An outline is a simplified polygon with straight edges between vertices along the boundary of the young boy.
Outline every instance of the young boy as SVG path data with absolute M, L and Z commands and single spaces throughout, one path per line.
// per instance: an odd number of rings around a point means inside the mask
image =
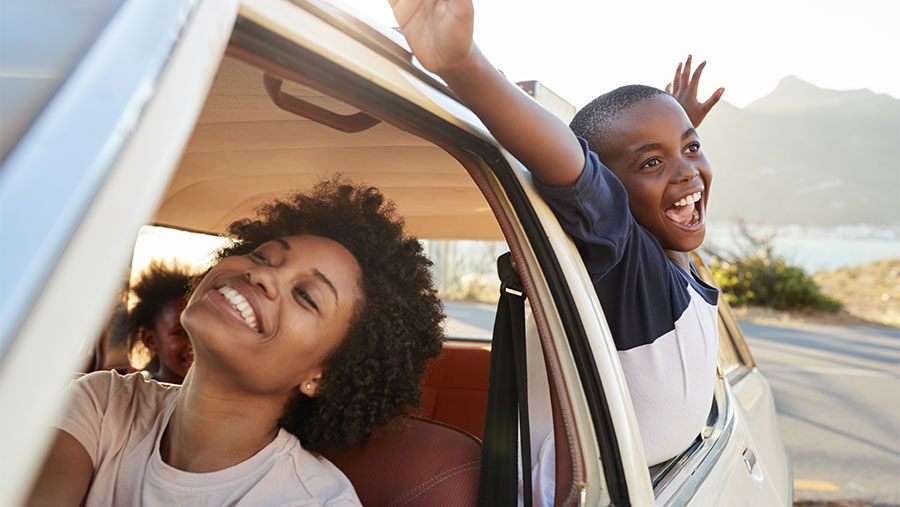
M 701 105 L 695 95 L 702 63 L 690 81 L 690 58 L 683 72 L 680 64 L 673 85 L 675 98 L 664 91 L 642 86 L 623 87 L 597 99 L 577 114 L 570 128 L 517 89 L 490 64 L 472 41 L 473 11 L 471 0 L 389 0 L 404 35 L 422 65 L 439 75 L 480 118 L 496 138 L 532 172 L 537 187 L 579 249 L 603 307 L 615 341 L 636 413 L 648 465 L 655 465 L 673 457 L 689 446 L 703 427 L 712 402 L 717 355 L 716 290 L 700 281 L 690 265 L 689 252 L 700 245 L 705 235 L 705 213 L 711 173 L 694 129 L 722 94 L 722 88 Z

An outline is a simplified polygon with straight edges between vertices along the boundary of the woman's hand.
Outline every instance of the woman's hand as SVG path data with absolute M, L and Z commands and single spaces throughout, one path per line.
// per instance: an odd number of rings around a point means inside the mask
M 698 127 L 707 114 L 719 100 L 724 92 L 724 88 L 720 87 L 705 102 L 700 103 L 697 97 L 699 79 L 706 64 L 705 60 L 699 65 L 691 77 L 691 55 L 687 56 L 686 62 L 678 64 L 673 81 L 666 86 L 665 90 L 673 96 L 684 109 L 694 127 Z
M 388 0 L 401 30 L 416 57 L 425 68 L 440 75 L 447 71 L 451 72 L 474 53 L 473 33 L 474 11 L 471 0 Z

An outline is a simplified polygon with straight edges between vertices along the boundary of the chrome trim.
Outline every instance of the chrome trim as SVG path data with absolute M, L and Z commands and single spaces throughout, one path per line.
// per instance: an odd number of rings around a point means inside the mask
M 0 363 L 29 310 L 114 161 L 134 130 L 148 101 L 153 97 L 156 85 L 185 26 L 200 0 L 126 0 L 115 13 L 56 94 L 0 166 L 0 237 L 6 245 L 16 246 L 4 249 L 4 261 L 0 267 Z
M 701 438 L 678 458 L 668 465 L 660 475 L 654 493 L 658 500 L 664 496 L 668 496 L 663 505 L 686 505 L 691 499 L 700 485 L 710 472 L 722 454 L 730 439 L 734 429 L 734 409 L 731 390 L 727 381 L 723 379 L 717 382 L 714 397 L 719 416 L 708 430 L 708 436 Z M 669 496 L 667 490 L 677 486 L 676 491 Z

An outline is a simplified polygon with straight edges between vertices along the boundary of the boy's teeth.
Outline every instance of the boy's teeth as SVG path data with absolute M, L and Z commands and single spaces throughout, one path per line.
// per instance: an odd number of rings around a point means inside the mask
M 700 200 L 702 192 L 697 192 L 690 195 L 673 204 L 677 207 L 683 206 L 690 205 Z
M 252 329 L 257 330 L 257 320 L 254 311 L 245 298 L 238 292 L 230 287 L 224 286 L 218 290 L 233 307 L 240 313 L 243 319 Z

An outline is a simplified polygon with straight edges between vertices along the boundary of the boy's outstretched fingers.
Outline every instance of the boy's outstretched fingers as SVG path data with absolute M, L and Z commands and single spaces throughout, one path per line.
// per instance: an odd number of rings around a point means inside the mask
M 688 55 L 684 64 L 678 64 L 673 81 L 666 86 L 665 90 L 673 96 L 685 110 L 694 127 L 698 127 L 707 114 L 719 100 L 724 92 L 724 88 L 719 88 L 704 102 L 700 103 L 697 97 L 700 77 L 706 65 L 705 61 L 701 63 L 691 76 L 691 65 L 692 55 Z

